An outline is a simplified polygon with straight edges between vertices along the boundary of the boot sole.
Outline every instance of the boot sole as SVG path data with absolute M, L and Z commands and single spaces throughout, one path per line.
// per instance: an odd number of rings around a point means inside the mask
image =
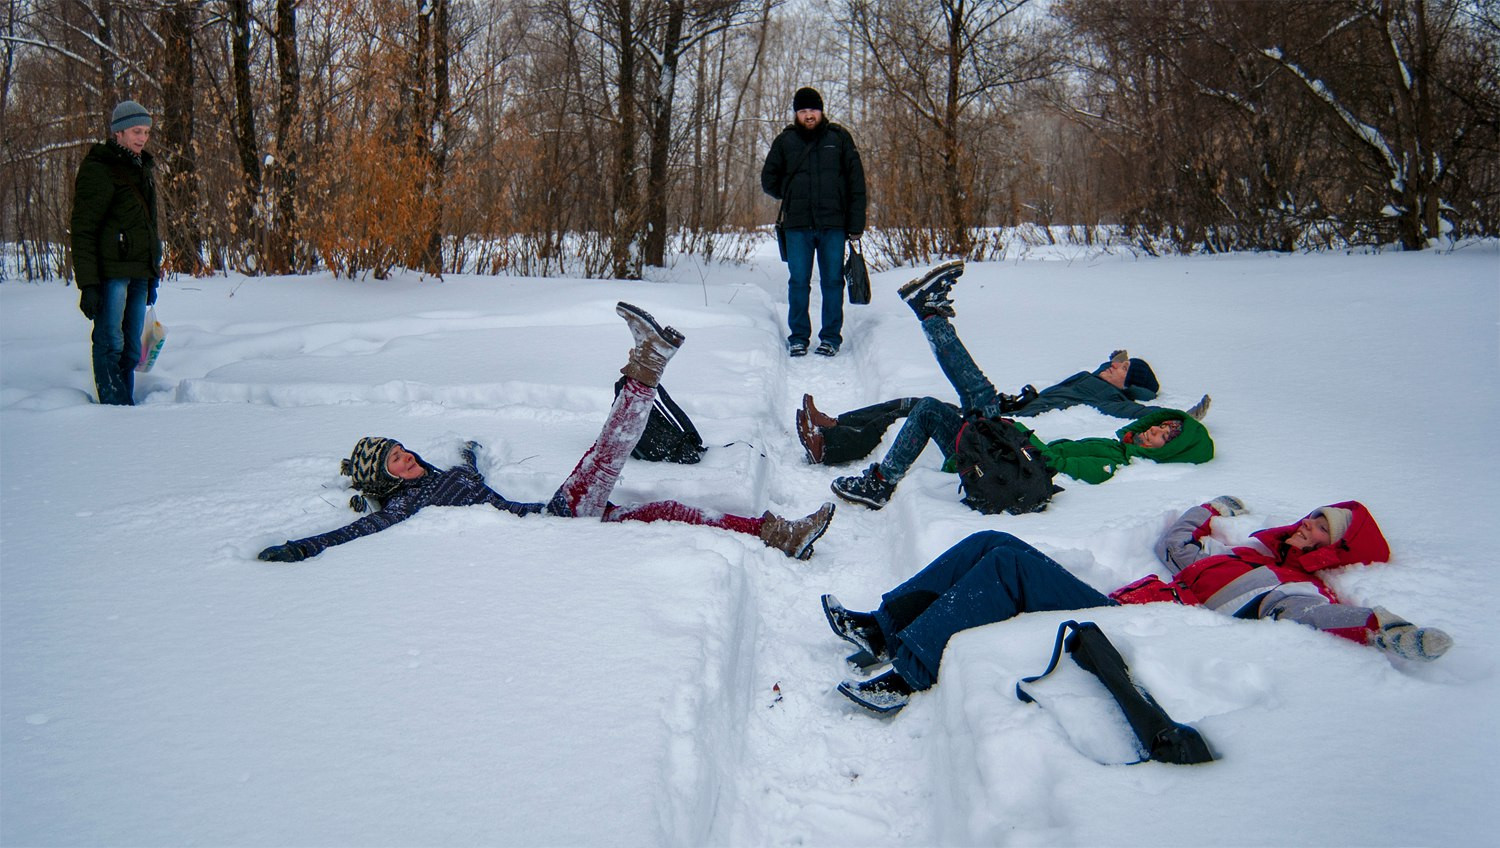
M 846 501 L 863 505 L 875 510 L 879 510 L 890 501 L 877 501 L 873 499 L 845 492 L 839 489 L 835 483 L 830 486 L 831 491 L 838 497 Z
M 684 335 L 672 327 L 660 325 L 650 313 L 639 307 L 621 300 L 616 307 L 617 312 L 623 316 L 628 315 L 636 317 L 647 323 L 657 335 L 673 347 L 679 347 L 685 339 Z
M 951 260 L 935 267 L 922 276 L 909 282 L 898 289 L 898 294 L 903 301 L 909 301 L 915 294 L 919 292 L 932 282 L 947 276 L 957 277 L 962 275 L 965 268 L 965 260 Z
M 836 511 L 836 505 L 829 504 L 830 507 L 827 518 L 815 532 L 794 555 L 795 560 L 808 560 L 813 553 L 813 545 L 827 532 Z
M 909 695 L 904 699 L 890 703 L 877 703 L 868 699 L 846 681 L 839 684 L 838 691 L 855 703 L 868 710 L 883 715 L 892 715 L 903 709 L 909 701 Z

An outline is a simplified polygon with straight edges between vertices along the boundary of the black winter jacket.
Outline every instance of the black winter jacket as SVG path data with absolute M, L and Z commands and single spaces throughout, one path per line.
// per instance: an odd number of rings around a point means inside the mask
M 80 288 L 98 284 L 101 280 L 119 278 L 158 279 L 160 275 L 161 247 L 157 222 L 157 202 L 153 176 L 153 159 L 149 153 L 142 153 L 140 165 L 126 149 L 114 143 L 98 143 L 90 149 L 78 171 L 71 221 L 71 232 L 75 281 Z
M 794 124 L 787 126 L 774 140 L 763 166 L 761 178 L 763 191 L 782 202 L 784 212 L 783 225 L 786 229 L 843 228 L 850 239 L 862 235 L 866 221 L 866 187 L 861 159 L 852 136 L 847 129 L 826 120 L 811 131 Z

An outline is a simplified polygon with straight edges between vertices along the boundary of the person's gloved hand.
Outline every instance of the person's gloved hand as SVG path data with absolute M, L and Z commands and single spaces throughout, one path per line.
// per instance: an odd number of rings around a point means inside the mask
M 846 234 L 846 239 L 849 241 L 858 241 L 862 238 L 863 232 L 859 231 L 857 232 L 850 232 Z
M 261 551 L 258 555 L 258 560 L 273 562 L 292 563 L 301 561 L 307 557 L 293 541 L 282 544 L 269 547 Z
M 97 316 L 100 306 L 100 294 L 98 285 L 81 286 L 79 308 L 86 318 L 92 321 Z
M 157 300 L 158 296 L 159 279 L 152 279 L 149 285 L 147 301 L 148 306 L 154 305 Z
M 1222 495 L 1211 500 L 1207 505 L 1221 516 L 1234 516 L 1248 512 L 1248 508 L 1240 499 L 1227 495 Z

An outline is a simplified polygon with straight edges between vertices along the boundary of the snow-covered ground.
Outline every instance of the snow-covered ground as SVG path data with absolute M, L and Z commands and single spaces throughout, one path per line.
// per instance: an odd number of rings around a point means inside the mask
M 705 528 L 516 517 L 484 507 L 427 510 L 401 525 L 291 566 L 256 561 L 260 548 L 351 521 L 337 464 L 361 435 L 390 435 L 443 466 L 473 437 L 490 484 L 513 499 L 546 499 L 597 433 L 631 337 L 612 309 L 621 298 L 641 305 L 688 336 L 664 381 L 715 447 L 697 467 L 630 462 L 615 501 L 672 498 L 745 515 L 811 512 L 840 470 L 806 464 L 791 428 L 803 391 L 830 412 L 909 393 L 952 398 L 910 313 L 893 294 L 912 269 L 875 274 L 875 304 L 847 309 L 846 349 L 836 360 L 783 356 L 784 271 L 769 252 L 743 267 L 681 265 L 652 282 L 405 276 L 386 282 L 310 278 L 168 280 L 159 305 L 168 344 L 132 409 L 93 406 L 87 331 L 71 287 L 18 283 L 0 285 L 0 843 L 7 845 L 1487 845 L 1496 829 L 1497 481 L 1500 477 L 1500 246 L 1487 242 L 1447 252 L 1147 259 L 1055 253 L 971 266 L 956 289 L 959 332 L 999 387 L 1050 384 L 1124 347 L 1154 363 L 1167 405 L 1187 406 L 1207 390 L 1218 457 L 1206 466 L 1134 464 L 1100 487 L 1071 482 L 1042 515 L 986 517 L 965 508 L 931 448 L 883 512 L 843 504 L 810 562 L 790 561 L 751 537 Z M 833 690 L 849 670 L 817 604 L 822 592 L 862 609 L 954 542 L 981 528 L 1018 534 L 1105 591 L 1153 570 L 1152 539 L 1182 509 L 1227 492 L 1253 507 L 1220 529 L 1239 535 L 1343 498 L 1368 504 L 1393 545 L 1393 561 L 1336 575 L 1339 591 L 1453 633 L 1457 647 L 1421 668 L 1294 624 L 1242 621 L 1169 605 L 1091 611 L 1169 712 L 1202 730 L 1222 759 L 1208 766 L 1102 765 L 1081 753 L 1092 728 L 1013 697 L 1015 681 L 1044 667 L 1061 614 L 1036 614 L 962 634 L 949 645 L 938 685 L 888 721 L 864 713 Z M 1108 434 L 1123 422 L 1077 408 L 1034 419 L 1046 438 Z

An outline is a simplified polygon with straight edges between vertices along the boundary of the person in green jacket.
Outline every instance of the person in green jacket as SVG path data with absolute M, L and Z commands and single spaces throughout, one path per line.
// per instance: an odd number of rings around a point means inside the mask
M 126 100 L 112 111 L 109 140 L 93 145 L 81 163 L 76 179 L 70 227 L 75 281 L 80 289 L 80 310 L 94 325 L 91 338 L 94 376 L 100 404 L 133 405 L 134 371 L 141 353 L 141 339 L 147 307 L 156 301 L 160 275 L 161 254 L 152 156 L 143 150 L 151 137 L 152 117 L 138 102 Z
M 952 459 L 958 434 L 966 416 L 1001 418 L 1001 396 L 972 359 L 948 319 L 955 315 L 949 293 L 965 266 L 961 260 L 942 264 L 902 287 L 898 293 L 916 313 L 941 368 L 960 397 L 960 408 L 933 398 L 923 398 L 912 407 L 893 444 L 881 461 L 868 467 L 862 474 L 836 478 L 830 487 L 841 499 L 878 509 L 886 505 L 899 482 L 931 440 L 938 445 L 946 460 Z M 1053 471 L 1090 483 L 1104 482 L 1137 457 L 1159 462 L 1205 463 L 1213 458 L 1214 445 L 1206 427 L 1187 412 L 1160 407 L 1117 430 L 1116 438 L 1044 441 L 1023 424 L 1011 422 L 1027 435 Z

